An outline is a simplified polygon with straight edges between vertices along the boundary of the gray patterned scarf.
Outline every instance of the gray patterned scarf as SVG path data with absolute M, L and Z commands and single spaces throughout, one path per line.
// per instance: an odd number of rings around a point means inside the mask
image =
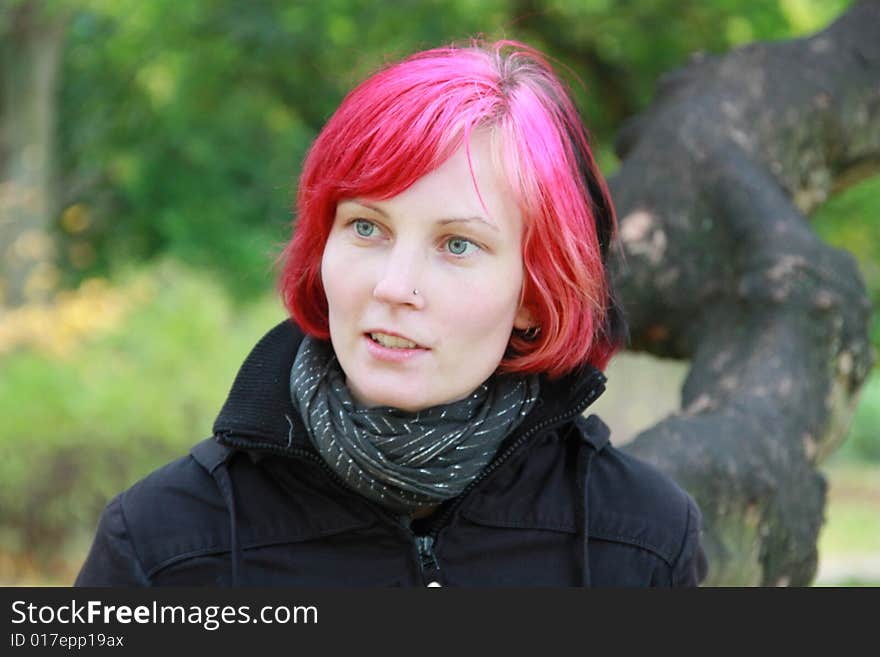
M 365 408 L 354 401 L 345 383 L 345 377 L 329 342 L 305 336 L 295 359 L 290 378 L 291 397 L 302 416 L 312 443 L 328 465 L 353 490 L 397 512 L 409 512 L 457 496 L 492 459 L 501 443 L 523 419 L 535 403 L 539 389 L 537 376 L 493 375 L 465 399 L 412 413 L 390 407 Z

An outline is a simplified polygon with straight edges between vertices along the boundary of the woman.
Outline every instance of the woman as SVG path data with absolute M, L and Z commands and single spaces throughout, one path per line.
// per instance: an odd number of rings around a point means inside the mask
M 623 323 L 611 292 L 605 265 L 615 228 L 612 204 L 567 91 L 541 54 L 520 43 L 501 42 L 425 51 L 377 73 L 351 92 L 317 138 L 307 157 L 298 189 L 296 229 L 285 254 L 280 287 L 291 317 L 266 335 L 247 358 L 214 427 L 214 436 L 111 501 L 101 519 L 94 545 L 76 583 L 80 585 L 514 586 L 695 586 L 705 573 L 698 509 L 690 497 L 661 473 L 612 447 L 602 420 L 581 414 L 604 390 L 603 368 L 624 337 Z

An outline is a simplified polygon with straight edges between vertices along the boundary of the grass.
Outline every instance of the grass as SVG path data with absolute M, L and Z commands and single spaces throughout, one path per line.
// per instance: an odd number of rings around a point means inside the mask
M 880 463 L 857 462 L 840 459 L 832 459 L 823 471 L 829 482 L 828 502 L 826 512 L 826 522 L 821 533 L 819 543 L 820 565 L 815 585 L 824 586 L 880 586 Z

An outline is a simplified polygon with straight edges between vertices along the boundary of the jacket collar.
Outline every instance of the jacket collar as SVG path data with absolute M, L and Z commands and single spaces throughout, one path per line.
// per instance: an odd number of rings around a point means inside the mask
M 289 381 L 291 368 L 304 334 L 291 320 L 285 320 L 268 332 L 255 346 L 239 370 L 227 399 L 212 427 L 214 434 L 221 442 L 232 437 L 249 442 L 249 450 L 287 451 L 293 449 L 311 449 L 303 423 L 290 398 Z M 515 434 L 519 434 L 541 425 L 551 425 L 557 421 L 570 417 L 574 409 L 583 410 L 604 391 L 605 376 L 593 366 L 587 365 L 571 374 L 554 380 L 541 376 L 539 398 L 529 415 Z M 608 441 L 598 431 L 594 448 L 598 450 Z

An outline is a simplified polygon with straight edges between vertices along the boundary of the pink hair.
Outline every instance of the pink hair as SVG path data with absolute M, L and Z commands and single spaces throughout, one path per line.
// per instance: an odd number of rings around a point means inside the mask
M 478 127 L 493 129 L 500 145 L 500 162 L 524 217 L 523 258 L 525 272 L 522 299 L 541 331 L 532 338 L 514 331 L 499 371 L 528 373 L 543 372 L 554 378 L 589 363 L 602 370 L 621 342 L 624 322 L 612 295 L 604 260 L 617 225 L 607 188 L 595 164 L 584 128 L 566 89 L 540 52 L 511 40 L 489 44 L 441 48 L 418 53 L 371 76 L 348 95 L 315 140 L 305 160 L 297 194 L 297 222 L 293 238 L 285 249 L 279 287 L 288 311 L 304 331 L 323 339 L 329 339 L 327 303 L 320 276 L 322 254 L 339 200 L 357 197 L 384 199 L 395 196 L 450 157 Z

